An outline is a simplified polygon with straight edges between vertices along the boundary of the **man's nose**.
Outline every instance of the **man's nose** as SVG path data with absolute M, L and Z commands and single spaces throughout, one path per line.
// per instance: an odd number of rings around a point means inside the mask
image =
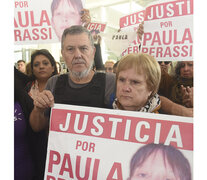
M 74 56 L 77 58 L 80 58 L 81 57 L 81 53 L 79 49 L 80 48 L 76 48 L 74 52 Z

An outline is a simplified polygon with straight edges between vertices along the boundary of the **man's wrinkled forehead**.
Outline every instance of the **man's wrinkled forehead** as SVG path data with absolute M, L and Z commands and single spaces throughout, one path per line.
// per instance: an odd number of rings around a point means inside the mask
M 67 45 L 74 46 L 74 45 L 77 46 L 75 45 L 82 46 L 86 45 L 88 46 L 92 46 L 92 44 L 87 33 L 82 33 L 78 34 L 67 34 L 63 42 L 63 45 L 69 46 Z

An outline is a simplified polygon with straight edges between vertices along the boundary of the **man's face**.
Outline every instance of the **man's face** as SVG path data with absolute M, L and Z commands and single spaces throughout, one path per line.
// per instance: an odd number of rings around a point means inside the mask
M 18 65 L 18 70 L 24 73 L 25 73 L 26 67 L 25 63 L 23 62 L 19 62 Z
M 81 25 L 81 20 L 80 15 L 77 8 L 73 6 L 70 2 L 71 1 L 65 0 L 61 0 L 58 6 L 54 11 L 54 14 L 52 18 L 52 25 L 55 31 L 55 32 L 59 39 L 61 39 L 62 34 L 64 30 L 65 29 L 73 25 Z
M 87 72 L 86 75 L 91 70 L 93 63 L 95 51 L 95 49 L 91 44 L 87 34 L 85 33 L 81 33 L 83 34 L 71 35 L 67 35 L 63 43 L 63 47 L 61 51 L 62 53 L 63 58 L 68 68 L 69 72 L 72 72 L 72 74 L 75 74 Z
M 114 63 L 110 62 L 106 62 L 104 66 L 105 66 L 105 71 L 108 72 L 112 73 L 113 71 L 113 67 Z

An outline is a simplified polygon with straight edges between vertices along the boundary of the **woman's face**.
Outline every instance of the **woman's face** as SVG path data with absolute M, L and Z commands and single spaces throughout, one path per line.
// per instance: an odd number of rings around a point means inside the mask
M 133 174 L 130 180 L 181 180 L 180 178 L 176 177 L 176 175 L 174 173 L 172 168 L 167 160 L 168 159 L 164 159 L 162 154 L 160 151 L 152 153 L 146 160 L 145 160 L 143 164 L 139 166 L 135 169 Z
M 120 70 L 117 80 L 117 88 L 116 92 L 117 98 L 119 102 L 125 110 L 130 110 L 134 111 L 139 110 L 147 103 L 148 99 L 151 94 L 152 93 L 147 86 L 147 84 L 145 76 L 143 73 L 137 74 L 134 68 L 133 68 L 125 70 L 121 71 Z
M 46 56 L 42 55 L 38 55 L 34 58 L 33 67 L 33 73 L 35 76 L 37 80 L 47 80 L 51 77 L 53 72 L 54 72 L 54 65 L 53 67 L 50 61 Z
M 161 70 L 166 72 L 167 74 L 170 67 L 171 63 L 172 62 L 167 61 L 161 61 L 157 62 L 159 63 Z
M 183 78 L 187 78 L 188 79 L 193 78 L 193 61 L 183 61 L 181 64 L 180 72 L 180 76 Z
M 55 32 L 59 39 L 61 39 L 62 34 L 65 29 L 73 25 L 81 25 L 81 20 L 80 15 L 77 8 L 73 6 L 70 2 L 71 1 L 65 0 L 61 0 L 58 6 L 54 11 L 54 13 L 52 19 L 52 25 L 55 31 Z

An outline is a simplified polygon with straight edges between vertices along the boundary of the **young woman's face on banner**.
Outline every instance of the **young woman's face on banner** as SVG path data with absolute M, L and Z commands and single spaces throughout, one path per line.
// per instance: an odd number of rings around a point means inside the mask
M 65 29 L 73 25 L 81 25 L 81 16 L 79 12 L 78 13 L 78 8 L 70 3 L 70 0 L 61 0 L 59 3 L 58 7 L 54 10 L 54 14 L 52 18 L 52 25 L 55 31 L 55 32 L 59 39 L 61 39 L 62 34 L 64 30 Z
M 151 154 L 141 165 L 136 168 L 133 175 L 130 179 L 131 180 L 181 180 L 180 178 L 176 177 L 174 173 L 172 168 L 167 160 L 168 159 L 164 159 L 162 153 L 159 151 Z

